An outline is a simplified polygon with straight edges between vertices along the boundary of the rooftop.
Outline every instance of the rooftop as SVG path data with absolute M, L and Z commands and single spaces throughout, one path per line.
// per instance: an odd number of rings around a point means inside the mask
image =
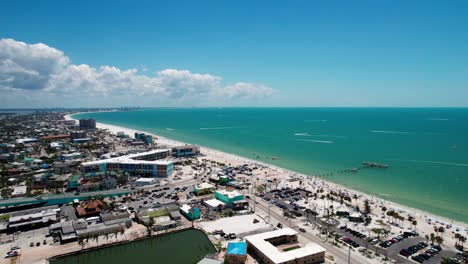
M 227 250 L 227 254 L 234 255 L 246 255 L 247 251 L 247 247 L 246 242 L 229 242 L 228 245 Z
M 277 237 L 286 236 L 291 236 L 299 234 L 294 230 L 290 228 L 286 228 L 245 237 L 246 242 L 247 241 L 269 258 L 272 262 L 277 263 L 281 263 L 291 261 L 295 259 L 302 258 L 311 255 L 317 254 L 325 251 L 325 249 L 317 244 L 313 243 L 310 243 L 300 248 L 284 252 L 280 250 L 266 240 Z
M 126 163 L 124 162 L 135 164 L 150 164 L 163 165 L 167 165 L 172 163 L 172 161 L 166 160 L 156 160 L 152 161 L 142 160 L 137 159 L 143 156 L 161 153 L 167 152 L 171 152 L 171 149 L 155 149 L 157 150 L 153 150 L 145 152 L 127 155 L 125 156 L 118 157 L 94 161 L 82 163 L 83 166 L 89 166 L 98 165 L 106 163 Z
M 242 195 L 242 194 L 235 190 L 228 191 L 226 190 L 219 190 L 215 191 L 218 192 L 218 193 L 228 197 L 229 198 L 234 198 L 238 196 Z

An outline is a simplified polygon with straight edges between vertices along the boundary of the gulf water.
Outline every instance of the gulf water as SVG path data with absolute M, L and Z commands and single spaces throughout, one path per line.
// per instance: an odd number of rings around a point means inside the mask
M 89 113 L 76 115 L 77 118 L 94 118 L 99 122 L 152 132 L 168 138 L 201 145 L 251 158 L 310 175 L 319 175 L 325 179 L 389 200 L 463 222 L 468 222 L 468 108 L 195 108 L 169 109 L 159 108 L 133 111 Z M 387 164 L 389 169 L 365 169 L 355 173 L 339 172 L 346 168 L 360 167 L 363 160 Z

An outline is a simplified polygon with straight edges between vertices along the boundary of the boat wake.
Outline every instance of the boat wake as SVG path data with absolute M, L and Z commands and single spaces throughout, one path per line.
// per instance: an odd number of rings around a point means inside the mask
M 424 120 L 433 121 L 447 121 L 450 119 L 444 118 L 428 118 Z
M 330 144 L 334 143 L 333 141 L 317 140 L 313 140 L 299 139 L 295 139 L 298 141 L 302 141 L 315 143 L 319 143 Z
M 393 134 L 409 134 L 409 132 L 396 131 L 392 131 L 378 130 L 372 130 L 369 132 L 374 133 L 378 133 Z
M 304 120 L 304 122 L 326 122 L 329 120 Z
M 437 164 L 444 165 L 455 166 L 468 167 L 468 164 L 462 163 L 455 163 L 439 161 L 435 161 L 417 160 L 407 160 L 410 162 L 422 163 Z
M 237 128 L 235 127 L 205 127 L 203 128 L 198 128 L 201 130 L 219 130 L 228 129 Z
M 296 133 L 293 135 L 298 136 L 315 137 L 321 137 L 338 138 L 348 138 L 345 136 L 330 135 L 326 134 L 317 134 L 301 133 Z

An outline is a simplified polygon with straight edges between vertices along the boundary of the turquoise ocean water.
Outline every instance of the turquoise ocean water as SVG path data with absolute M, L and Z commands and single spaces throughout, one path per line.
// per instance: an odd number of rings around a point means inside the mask
M 323 178 L 379 197 L 463 222 L 468 223 L 468 108 L 252 108 L 186 108 L 182 109 L 147 109 L 135 111 L 90 113 L 75 115 L 76 118 L 95 118 L 99 122 L 127 127 L 151 132 L 165 137 L 209 147 L 270 163 L 282 167 L 310 175 L 322 175 Z M 390 169 L 367 169 L 354 173 L 338 172 L 346 168 L 359 167 L 363 160 L 388 164 Z

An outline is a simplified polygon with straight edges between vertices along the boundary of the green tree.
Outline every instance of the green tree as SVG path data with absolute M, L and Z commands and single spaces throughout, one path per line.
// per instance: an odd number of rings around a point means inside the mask
M 431 233 L 430 236 L 431 243 L 433 246 L 435 239 L 436 235 L 433 233 Z

